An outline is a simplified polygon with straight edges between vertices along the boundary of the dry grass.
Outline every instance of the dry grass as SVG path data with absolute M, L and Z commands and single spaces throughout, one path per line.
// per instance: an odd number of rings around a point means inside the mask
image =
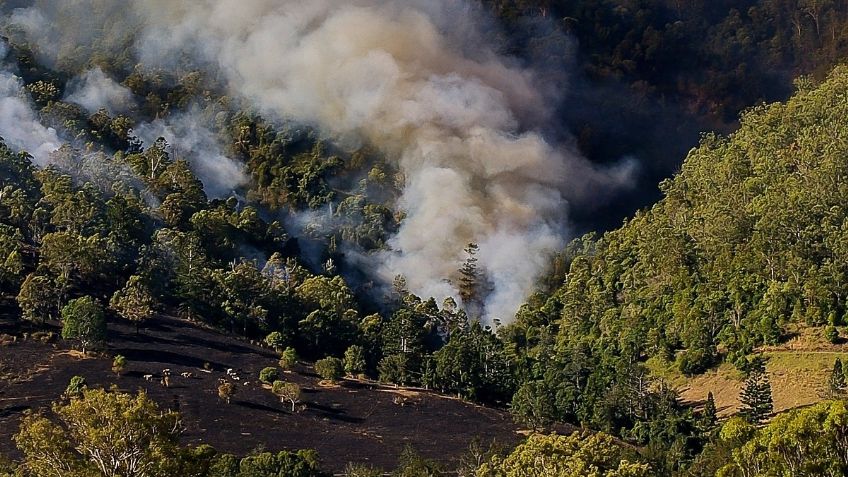
M 824 399 L 828 378 L 836 358 L 848 359 L 848 352 L 826 351 L 802 351 L 776 350 L 761 352 L 768 359 L 766 368 L 772 387 L 775 412 L 780 412 L 794 408 L 809 405 Z M 729 364 L 723 364 L 717 369 L 687 380 L 687 384 L 679 388 L 684 401 L 697 405 L 704 402 L 709 392 L 713 393 L 720 417 L 725 417 L 737 411 L 739 407 L 739 396 L 743 382 L 743 376 Z

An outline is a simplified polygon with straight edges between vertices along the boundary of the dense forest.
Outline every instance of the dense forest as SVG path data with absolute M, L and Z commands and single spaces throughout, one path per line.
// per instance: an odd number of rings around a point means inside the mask
M 57 333 L 82 352 L 106 356 L 120 375 L 126 358 L 108 355 L 108 322 L 129 321 L 139 329 L 162 313 L 264 344 L 279 355 L 279 365 L 259 377 L 294 413 L 301 391 L 278 372 L 306 360 L 328 382 L 359 379 L 430 390 L 504 410 L 531 432 L 518 447 L 505 449 L 475 444 L 456 470 L 407 451 L 399 459 L 398 476 L 458 475 L 488 477 L 560 475 L 649 476 L 844 475 L 848 470 L 845 370 L 837 359 L 823 402 L 775 415 L 762 348 L 784 344 L 798 328 L 811 329 L 825 342 L 840 343 L 848 325 L 848 68 L 840 66 L 848 48 L 848 6 L 828 0 L 616 1 L 488 0 L 469 2 L 461 17 L 481 22 L 473 30 L 494 45 L 480 65 L 461 55 L 444 59 L 442 36 L 419 55 L 480 77 L 466 84 L 451 78 L 413 82 L 424 89 L 444 86 L 471 117 L 414 109 L 414 117 L 441 116 L 395 130 L 388 126 L 401 119 L 381 111 L 377 124 L 326 131 L 328 118 L 354 123 L 369 113 L 306 108 L 284 92 L 235 94 L 225 59 L 190 58 L 189 47 L 168 66 L 151 64 L 140 44 L 149 27 L 115 1 L 33 2 L 3 1 L 0 97 L 0 317 L 12 332 L 0 335 L 0 351 L 21 339 Z M 0 476 L 325 476 L 314 451 L 270 449 L 239 456 L 179 442 L 179 414 L 132 389 L 86 387 L 79 378 L 49 410 L 25 415 L 13 440 L 20 454 L 0 461 Z M 741 412 L 719 420 L 715 402 L 689 403 L 656 370 L 691 377 L 730 364 L 742 376 Z M 427 177 L 418 165 L 443 152 L 455 163 L 477 158 L 455 144 L 490 139 L 481 149 L 494 164 L 502 151 L 544 155 L 526 168 L 436 165 L 465 173 L 468 183 L 441 176 L 435 193 L 419 193 Z M 276 116 L 257 101 L 281 98 L 309 113 Z M 422 259 L 391 253 L 425 231 Z M 490 216 L 528 228 L 512 235 L 485 220 Z M 345 475 L 382 475 L 380 470 L 352 462 Z M 452 183 L 476 192 L 485 180 L 497 184 L 482 194 L 454 195 Z M 386 272 L 394 261 L 436 276 Z M 545 114 L 525 111 L 511 102 L 550 103 Z M 457 210 L 424 210 L 441 194 Z M 571 196 L 550 193 L 582 182 L 588 190 Z M 523 303 L 513 315 L 500 313 L 517 294 Z M 544 176 L 559 172 L 584 178 L 562 183 Z M 460 239 L 448 253 L 424 245 Z M 234 394 L 231 381 L 217 389 L 222 403 Z M 399 13 L 389 20 L 431 30 Z M 490 92 L 502 80 L 533 79 Z M 353 91 L 364 81 L 347 68 Z M 331 26 L 349 19 L 325 13 Z M 430 135 L 457 134 L 444 144 Z M 540 96 L 524 92 L 524 85 L 547 92 Z M 412 109 L 413 99 L 390 103 Z M 436 93 L 418 102 L 444 101 Z M 561 159 L 564 166 L 538 172 Z

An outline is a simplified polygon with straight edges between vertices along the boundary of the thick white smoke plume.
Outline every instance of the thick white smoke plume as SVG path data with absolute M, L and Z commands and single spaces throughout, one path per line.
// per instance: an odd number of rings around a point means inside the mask
M 47 164 L 50 154 L 59 148 L 63 144 L 54 129 L 45 127 L 40 121 L 31 104 L 28 95 L 24 90 L 22 80 L 2 65 L 0 65 L 0 133 L 7 145 L 14 149 L 26 151 L 32 155 L 35 163 L 42 166 Z M 4 58 L 7 53 L 7 45 L 0 43 L 0 58 Z
M 70 81 L 65 96 L 65 101 L 72 102 L 80 105 L 90 113 L 94 113 L 103 108 L 112 116 L 128 112 L 136 106 L 132 93 L 129 89 L 110 78 L 99 68 L 93 68 L 82 75 Z
M 571 150 L 550 146 L 539 134 L 523 129 L 526 118 L 544 118 L 546 99 L 536 91 L 531 72 L 517 67 L 488 48 L 472 29 L 460 38 L 455 33 L 474 24 L 471 11 L 459 1 L 395 1 L 385 0 L 339 1 L 222 0 L 201 2 L 150 2 L 140 5 L 153 22 L 139 48 L 145 64 L 158 65 L 191 47 L 206 62 L 219 65 L 234 93 L 250 98 L 263 113 L 313 124 L 344 144 L 362 140 L 377 146 L 397 163 L 407 180 L 400 205 L 407 215 L 398 234 L 389 242 L 393 250 L 377 257 L 376 271 L 388 281 L 398 273 L 406 277 L 410 290 L 423 296 L 457 296 L 456 286 L 444 280 L 454 276 L 464 258 L 462 250 L 468 242 L 479 242 L 479 268 L 492 290 L 485 299 L 484 316 L 508 320 L 535 286 L 551 254 L 564 244 L 567 200 L 581 199 L 603 187 L 615 187 L 629 180 L 628 165 L 599 172 Z
M 201 181 L 208 196 L 218 198 L 228 196 L 237 188 L 248 181 L 243 164 L 224 155 L 214 133 L 204 126 L 195 109 L 191 109 L 187 112 L 170 115 L 165 119 L 160 119 L 138 126 L 133 132 L 148 146 L 153 144 L 157 138 L 164 137 L 171 146 L 172 159 L 186 159 L 193 171 Z
M 183 65 L 186 57 L 215 71 L 215 76 L 225 79 L 233 95 L 249 100 L 266 116 L 314 125 L 339 144 L 353 147 L 364 143 L 378 147 L 404 173 L 405 186 L 399 205 L 407 214 L 399 232 L 390 242 L 392 250 L 373 257 L 372 270 L 388 283 L 395 274 L 405 275 L 410 290 L 422 296 L 457 296 L 456 273 L 464 259 L 463 249 L 468 242 L 479 243 L 478 266 L 490 291 L 484 299 L 483 314 L 489 319 L 509 320 L 537 283 L 552 255 L 567 239 L 566 221 L 569 203 L 581 203 L 604 194 L 602 189 L 628 185 L 634 164 L 624 163 L 609 169 L 597 169 L 566 145 L 550 144 L 535 129 L 549 118 L 550 100 L 534 81 L 533 72 L 498 54 L 479 29 L 481 12 L 462 0 L 201 0 L 190 2 L 150 0 L 123 4 L 122 22 L 142 21 L 137 51 L 142 64 L 167 71 Z M 44 25 L 44 15 L 25 10 L 16 13 L 24 25 Z M 113 17 L 112 3 L 91 1 Z M 118 30 L 110 27 L 105 37 L 112 38 Z M 74 36 L 87 34 L 73 29 Z

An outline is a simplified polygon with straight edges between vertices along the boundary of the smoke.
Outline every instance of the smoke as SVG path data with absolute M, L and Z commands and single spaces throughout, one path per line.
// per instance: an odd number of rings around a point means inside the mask
M 70 81 L 68 85 L 64 100 L 78 104 L 84 108 L 91 114 L 101 109 L 105 109 L 111 116 L 126 113 L 135 108 L 135 102 L 131 91 L 110 78 L 99 68 L 94 68 Z
M 5 65 L 0 65 L 0 135 L 11 148 L 26 152 L 32 155 L 35 163 L 42 166 L 46 165 L 50 159 L 50 154 L 61 146 L 62 142 L 54 129 L 45 127 L 40 121 L 26 92 L 21 78 L 12 73 Z M 0 58 L 5 58 L 8 52 L 8 47 L 4 43 L 0 43 Z
M 187 2 L 152 0 L 124 5 L 145 22 L 136 46 L 139 59 L 147 66 L 165 70 L 183 65 L 187 55 L 225 80 L 233 95 L 250 101 L 262 114 L 276 119 L 313 125 L 342 147 L 375 146 L 399 168 L 406 182 L 398 205 L 406 214 L 400 230 L 389 242 L 390 250 L 370 256 L 372 272 L 388 283 L 395 274 L 404 275 L 412 293 L 439 298 L 458 295 L 456 274 L 464 259 L 463 249 L 468 242 L 479 243 L 478 267 L 489 291 L 482 300 L 484 318 L 509 320 L 530 293 L 545 270 L 550 255 L 562 247 L 570 234 L 565 226 L 569 207 L 577 207 L 607 195 L 605 191 L 629 185 L 635 163 L 629 160 L 602 170 L 590 164 L 568 143 L 550 144 L 538 130 L 551 129 L 550 88 L 542 88 L 531 70 L 498 53 L 482 27 L 483 12 L 460 0 L 313 0 L 309 2 L 290 0 L 227 0 Z
M 454 277 L 464 258 L 462 249 L 468 242 L 479 242 L 478 268 L 492 290 L 484 299 L 484 316 L 508 320 L 536 285 L 552 252 L 562 247 L 568 234 L 564 227 L 569 200 L 582 201 L 602 188 L 627 184 L 632 163 L 598 171 L 571 149 L 548 144 L 541 135 L 524 127 L 548 117 L 548 98 L 537 92 L 532 72 L 497 54 L 479 35 L 473 15 L 480 13 L 457 1 L 401 2 L 376 0 L 348 2 L 241 1 L 223 1 L 174 6 L 156 17 L 168 23 L 152 25 L 140 46 L 141 57 L 151 65 L 173 57 L 190 45 L 203 61 L 218 64 L 234 92 L 249 99 L 265 114 L 310 123 L 345 145 L 363 141 L 376 146 L 395 161 L 407 180 L 399 205 L 407 215 L 397 235 L 390 240 L 391 250 L 374 257 L 375 272 L 388 282 L 396 274 L 404 275 L 412 292 L 425 296 L 457 296 L 457 286 L 444 279 Z
M 186 159 L 193 171 L 201 181 L 208 196 L 218 198 L 231 195 L 233 191 L 248 181 L 243 164 L 224 155 L 214 133 L 204 126 L 197 108 L 191 108 L 185 112 L 171 115 L 164 119 L 158 119 L 150 123 L 144 123 L 133 130 L 145 144 L 152 145 L 158 137 L 164 137 L 171 146 L 172 159 Z

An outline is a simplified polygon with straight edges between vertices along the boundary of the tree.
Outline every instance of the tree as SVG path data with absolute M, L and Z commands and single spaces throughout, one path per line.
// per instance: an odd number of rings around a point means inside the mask
M 824 334 L 827 341 L 834 344 L 839 341 L 839 333 L 837 328 L 833 325 L 829 325 L 825 327 Z
M 263 383 L 270 384 L 279 379 L 279 372 L 277 368 L 271 367 L 266 367 L 261 370 L 259 374 L 259 380 Z
M 392 383 L 398 385 L 407 385 L 411 380 L 409 365 L 409 359 L 408 354 L 400 353 L 386 356 L 381 359 L 378 365 L 379 381 L 386 383 Z
M 478 260 L 476 256 L 479 248 L 476 243 L 469 243 L 464 250 L 466 258 L 460 270 L 459 291 L 460 296 L 466 308 L 471 307 L 474 302 L 479 298 L 479 289 L 480 283 L 478 274 L 477 263 Z
M 328 357 L 315 362 L 315 370 L 325 381 L 335 382 L 341 379 L 344 375 L 344 367 L 342 362 L 343 361 L 335 357 Z
M 280 351 L 282 349 L 286 342 L 284 335 L 277 331 L 275 331 L 268 334 L 264 340 L 267 345 L 273 347 L 276 351 Z
M 282 352 L 280 356 L 279 363 L 280 368 L 284 370 L 289 370 L 296 365 L 299 358 L 296 351 L 293 347 L 286 347 Z
M 47 276 L 30 273 L 25 279 L 21 287 L 17 297 L 17 301 L 22 313 L 22 317 L 26 320 L 43 325 L 49 319 L 56 308 L 57 296 L 57 291 L 54 282 Z
M 287 402 L 291 403 L 292 412 L 295 412 L 296 408 L 295 407 L 300 398 L 301 393 L 301 389 L 297 384 L 289 382 L 285 382 L 277 380 L 272 383 L 272 392 L 280 398 L 281 402 Z
M 92 346 L 102 343 L 106 337 L 106 322 L 102 305 L 91 296 L 85 296 L 70 301 L 61 311 L 63 323 L 62 335 L 63 339 L 77 339 L 80 343 L 83 354 Z
M 638 455 L 616 442 L 613 437 L 603 433 L 575 432 L 567 436 L 534 434 L 505 457 L 495 456 L 488 462 L 483 464 L 477 471 L 477 477 L 536 477 L 559 476 L 627 477 L 646 477 L 653 475 L 648 464 L 638 462 Z
M 828 387 L 831 395 L 836 396 L 844 393 L 846 386 L 846 378 L 844 372 L 843 364 L 840 358 L 837 356 L 831 374 L 828 381 Z
M 541 429 L 553 422 L 555 415 L 554 401 L 543 381 L 531 381 L 524 384 L 517 390 L 513 396 L 510 408 L 510 412 L 516 421 L 528 426 L 534 431 Z
M 771 387 L 767 374 L 763 368 L 758 367 L 751 371 L 744 384 L 740 397 L 742 406 L 740 413 L 747 421 L 755 425 L 764 422 L 773 411 L 773 404 Z
M 149 288 L 143 281 L 141 276 L 137 275 L 131 275 L 124 287 L 114 293 L 110 301 L 110 308 L 123 318 L 135 323 L 137 333 L 141 323 L 149 318 L 153 315 L 155 303 L 155 299 L 151 293 Z
M 53 411 L 62 425 L 57 424 L 38 414 L 27 415 L 22 421 L 20 430 L 13 439 L 24 456 L 22 467 L 27 473 L 38 477 L 98 475 L 109 477 L 166 477 L 174 471 L 174 464 L 182 459 L 177 442 L 181 429 L 179 416 L 171 412 L 164 412 L 143 392 L 133 395 L 99 389 L 84 389 L 79 397 L 72 397 L 68 404 L 54 404 Z
M 707 399 L 702 412 L 701 420 L 704 430 L 708 433 L 713 431 L 717 427 L 718 423 L 717 410 L 713 394 L 712 392 L 708 392 Z
M 217 390 L 219 398 L 223 400 L 228 404 L 230 404 L 232 398 L 235 394 L 237 389 L 232 382 L 228 381 L 220 383 Z
M 358 345 L 352 345 L 345 351 L 344 360 L 344 367 L 347 374 L 353 376 L 361 375 L 365 372 L 366 364 L 364 349 Z

